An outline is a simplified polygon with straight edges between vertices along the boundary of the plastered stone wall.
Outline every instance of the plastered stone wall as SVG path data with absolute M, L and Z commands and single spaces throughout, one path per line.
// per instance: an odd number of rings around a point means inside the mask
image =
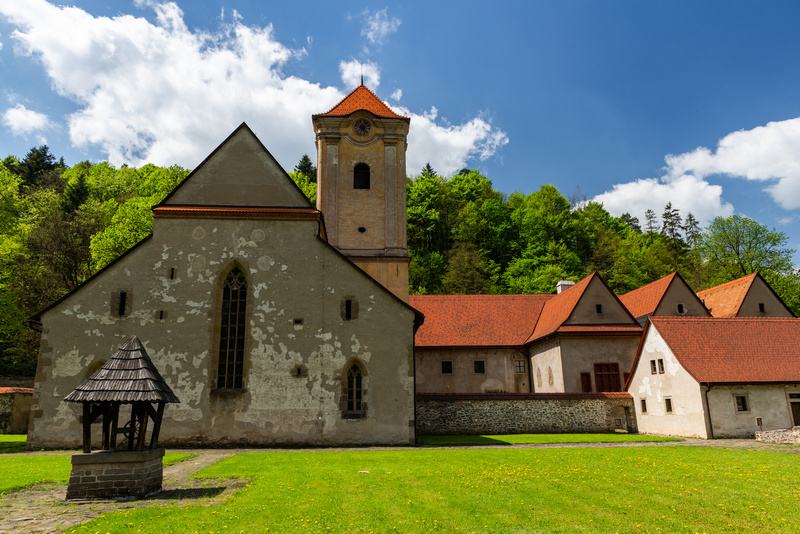
M 793 424 L 791 405 L 789 394 L 800 395 L 800 386 L 792 385 L 745 385 L 741 386 L 714 386 L 708 392 L 708 406 L 710 410 L 714 438 L 733 438 L 754 437 L 757 431 L 779 430 L 791 428 Z M 737 411 L 736 396 L 745 396 L 747 404 L 747 411 Z M 761 427 L 757 424 L 761 418 Z
M 775 443 L 800 444 L 800 426 L 796 426 L 789 429 L 765 431 L 756 432 L 755 437 L 757 441 Z
M 529 392 L 528 381 L 527 362 L 525 356 L 515 349 L 498 349 L 430 350 L 416 349 L 416 376 L 418 393 L 478 393 L 495 392 L 518 393 Z M 442 374 L 442 361 L 452 361 L 452 374 Z M 515 360 L 523 360 L 526 366 L 524 373 L 515 373 Z M 484 361 L 484 374 L 475 373 L 474 361 Z
M 167 405 L 159 442 L 166 445 L 297 444 L 401 444 L 413 442 L 413 311 L 320 239 L 316 221 L 155 218 L 154 235 L 42 316 L 43 331 L 28 446 L 38 448 L 76 447 L 80 442 L 80 406 L 62 400 L 134 333 L 140 338 L 157 368 L 182 403 Z M 217 395 L 213 390 L 216 380 L 222 278 L 235 264 L 248 276 L 244 389 L 239 395 Z M 360 362 L 365 370 L 364 393 L 368 411 L 363 419 L 342 419 L 340 403 L 344 370 L 352 360 Z M 131 311 L 124 318 L 113 315 L 111 304 L 120 291 L 127 291 Z M 342 304 L 345 297 L 357 303 L 358 315 L 350 321 L 343 318 Z
M 31 404 L 33 393 L 33 388 L 11 387 L 0 387 L 0 434 L 22 434 L 27 432 L 28 428 Z
M 632 399 L 627 393 L 607 393 L 603 394 L 528 394 L 506 395 L 417 395 L 417 434 L 422 435 L 469 435 L 492 434 L 535 433 L 607 432 L 616 430 L 618 420 L 622 419 L 623 426 L 630 432 L 637 432 L 636 422 L 632 415 Z

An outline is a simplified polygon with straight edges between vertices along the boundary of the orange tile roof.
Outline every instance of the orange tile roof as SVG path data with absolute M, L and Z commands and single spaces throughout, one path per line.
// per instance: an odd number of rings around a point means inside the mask
M 367 87 L 362 84 L 350 93 L 329 111 L 325 113 L 312 115 L 312 118 L 329 116 L 332 117 L 338 117 L 347 116 L 357 111 L 364 110 L 371 112 L 374 116 L 385 118 L 396 118 L 410 120 L 409 118 L 398 114 L 393 111 L 371 91 Z
M 676 317 L 651 317 L 650 321 L 662 337 L 680 363 L 693 378 L 701 383 L 753 383 L 776 382 L 800 382 L 800 320 L 793 318 L 698 318 Z
M 544 304 L 555 296 L 547 294 L 533 295 L 410 295 L 409 300 L 410 305 L 425 315 L 425 321 L 416 333 L 415 342 L 417 348 L 473 347 L 521 346 L 533 330 Z
M 722 318 L 729 317 L 736 317 L 743 302 L 753 282 L 759 273 L 753 273 L 742 278 L 701 291 L 697 293 L 698 296 L 712 315 L 714 317 Z
M 669 275 L 637 289 L 629 292 L 619 297 L 620 300 L 634 317 L 638 318 L 650 314 L 654 313 L 671 283 L 677 274 L 677 271 Z
M 0 394 L 33 394 L 33 388 L 19 387 L 0 387 Z
M 543 308 L 539 319 L 533 332 L 526 341 L 526 344 L 536 341 L 556 333 L 584 333 L 588 334 L 609 333 L 629 334 L 634 333 L 641 334 L 641 327 L 631 318 L 632 324 L 621 325 L 613 324 L 569 325 L 563 325 L 568 320 L 586 289 L 595 277 L 605 284 L 602 278 L 597 272 L 593 272 L 579 282 L 560 293 L 547 302 Z M 617 298 L 611 290 L 606 287 L 610 295 Z

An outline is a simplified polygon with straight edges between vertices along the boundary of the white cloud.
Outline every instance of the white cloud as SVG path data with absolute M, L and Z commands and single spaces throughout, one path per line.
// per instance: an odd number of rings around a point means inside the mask
M 715 174 L 724 174 L 729 176 L 768 183 L 765 189 L 777 204 L 786 209 L 800 209 L 800 117 L 786 121 L 774 122 L 749 130 L 743 130 L 731 133 L 720 140 L 715 153 L 703 146 L 691 152 L 678 155 L 670 155 L 666 157 L 668 179 L 685 174 L 691 174 L 699 178 Z
M 493 128 L 488 120 L 478 117 L 459 125 L 441 125 L 436 122 L 438 111 L 434 106 L 430 111 L 417 114 L 398 106 L 395 111 L 411 118 L 411 126 L 408 138 L 407 172 L 413 176 L 429 161 L 438 174 L 450 175 L 465 167 L 469 160 L 476 158 L 483 161 L 492 156 L 510 141 L 504 131 Z
M 51 122 L 45 114 L 30 110 L 21 104 L 17 104 L 15 107 L 7 109 L 3 114 L 3 122 L 5 126 L 9 128 L 14 135 L 28 135 L 35 132 L 39 132 L 48 128 L 51 126 Z
M 354 59 L 349 61 L 341 61 L 339 67 L 341 78 L 346 87 L 352 89 L 359 86 L 363 74 L 364 84 L 374 90 L 380 85 L 380 67 L 376 64 L 370 61 L 362 62 Z
M 402 89 L 396 89 L 389 97 L 397 102 L 401 101 L 402 95 Z
M 307 51 L 288 48 L 276 40 L 271 27 L 246 26 L 237 12 L 214 33 L 188 29 L 176 3 L 138 0 L 138 5 L 152 8 L 156 14 L 156 23 L 135 16 L 96 17 L 76 7 L 57 7 L 43 0 L 27 0 L 23 2 L 0 2 L 0 10 L 17 28 L 12 35 L 18 53 L 29 55 L 41 62 L 56 92 L 74 102 L 79 109 L 68 117 L 70 140 L 78 147 L 98 147 L 113 165 L 140 165 L 147 162 L 163 165 L 179 164 L 189 168 L 195 166 L 239 124 L 245 120 L 274 155 L 289 170 L 303 153 L 313 154 L 315 150 L 310 115 L 326 111 L 345 96 L 340 90 L 281 73 L 288 61 L 303 59 Z M 411 173 L 429 161 L 441 173 L 456 172 L 474 158 L 487 159 L 508 142 L 507 135 L 479 116 L 456 126 L 436 124 L 436 114 L 418 114 L 397 110 L 412 118 L 407 168 Z M 351 87 L 360 83 L 361 65 L 352 61 L 340 64 L 342 77 Z M 380 69 L 375 63 L 364 63 L 364 80 L 374 90 L 380 83 Z M 354 66 L 358 65 L 358 79 L 355 83 Z
M 606 210 L 613 215 L 618 216 L 626 212 L 639 218 L 640 222 L 644 221 L 644 214 L 647 209 L 651 209 L 660 216 L 666 204 L 671 201 L 673 207 L 678 209 L 684 218 L 690 211 L 702 226 L 706 225 L 717 216 L 728 216 L 734 213 L 733 205 L 722 200 L 722 186 L 709 184 L 705 180 L 686 174 L 667 181 L 655 178 L 641 179 L 633 182 L 615 185 L 612 190 L 597 196 L 591 200 L 603 203 Z
M 382 46 L 388 36 L 396 32 L 401 23 L 400 19 L 388 16 L 388 7 L 371 14 L 367 8 L 362 14 L 365 25 L 361 33 L 362 36 L 366 36 L 369 43 L 378 47 Z

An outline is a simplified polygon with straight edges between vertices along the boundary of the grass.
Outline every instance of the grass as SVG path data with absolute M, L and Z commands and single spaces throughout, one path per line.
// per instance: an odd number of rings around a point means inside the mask
M 71 456 L 74 452 L 66 452 L 62 454 L 42 455 L 17 455 L 0 457 L 0 471 L 3 475 L 0 479 L 0 495 L 35 485 L 49 483 L 67 485 L 71 467 Z M 163 465 L 167 466 L 197 455 L 186 453 L 177 454 L 171 453 L 164 456 Z
M 68 531 L 72 533 L 93 532 L 202 532 L 307 532 L 311 533 L 426 532 L 524 533 L 534 532 L 796 532 L 800 516 L 800 490 L 796 483 L 800 457 L 785 454 L 692 447 L 646 447 L 636 448 L 464 449 L 424 449 L 397 451 L 300 451 L 240 454 L 201 471 L 202 477 L 226 479 L 234 475 L 249 479 L 248 486 L 213 508 L 195 506 L 130 509 L 103 516 Z
M 26 439 L 26 434 L 0 434 L 0 453 L 8 453 L 23 452 L 25 447 Z
M 462 445 L 492 445 L 525 444 L 570 443 L 606 443 L 629 442 L 657 442 L 684 441 L 676 438 L 630 434 L 609 434 L 531 434 L 497 435 L 453 436 L 418 436 L 417 440 L 419 444 L 437 446 Z

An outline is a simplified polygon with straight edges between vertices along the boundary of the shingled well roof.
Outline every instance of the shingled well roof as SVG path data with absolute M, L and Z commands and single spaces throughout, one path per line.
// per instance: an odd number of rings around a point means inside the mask
M 409 304 L 425 315 L 425 321 L 416 333 L 415 344 L 417 348 L 452 347 L 517 347 L 522 345 L 533 330 L 544 304 L 555 296 L 548 294 L 537 294 L 533 295 L 411 295 Z
M 680 363 L 693 378 L 701 383 L 739 383 L 800 382 L 800 320 L 792 318 L 714 318 L 650 317 L 650 324 L 656 329 Z
M 123 403 L 142 402 L 157 402 L 176 403 L 180 402 L 158 372 L 137 336 L 131 336 L 96 373 L 82 383 L 63 400 L 73 402 L 119 402 Z
M 370 90 L 362 84 L 350 93 L 329 111 L 325 113 L 312 115 L 312 118 L 328 116 L 333 117 L 342 117 L 347 116 L 357 111 L 363 110 L 371 112 L 375 116 L 384 118 L 409 119 L 394 112 Z

